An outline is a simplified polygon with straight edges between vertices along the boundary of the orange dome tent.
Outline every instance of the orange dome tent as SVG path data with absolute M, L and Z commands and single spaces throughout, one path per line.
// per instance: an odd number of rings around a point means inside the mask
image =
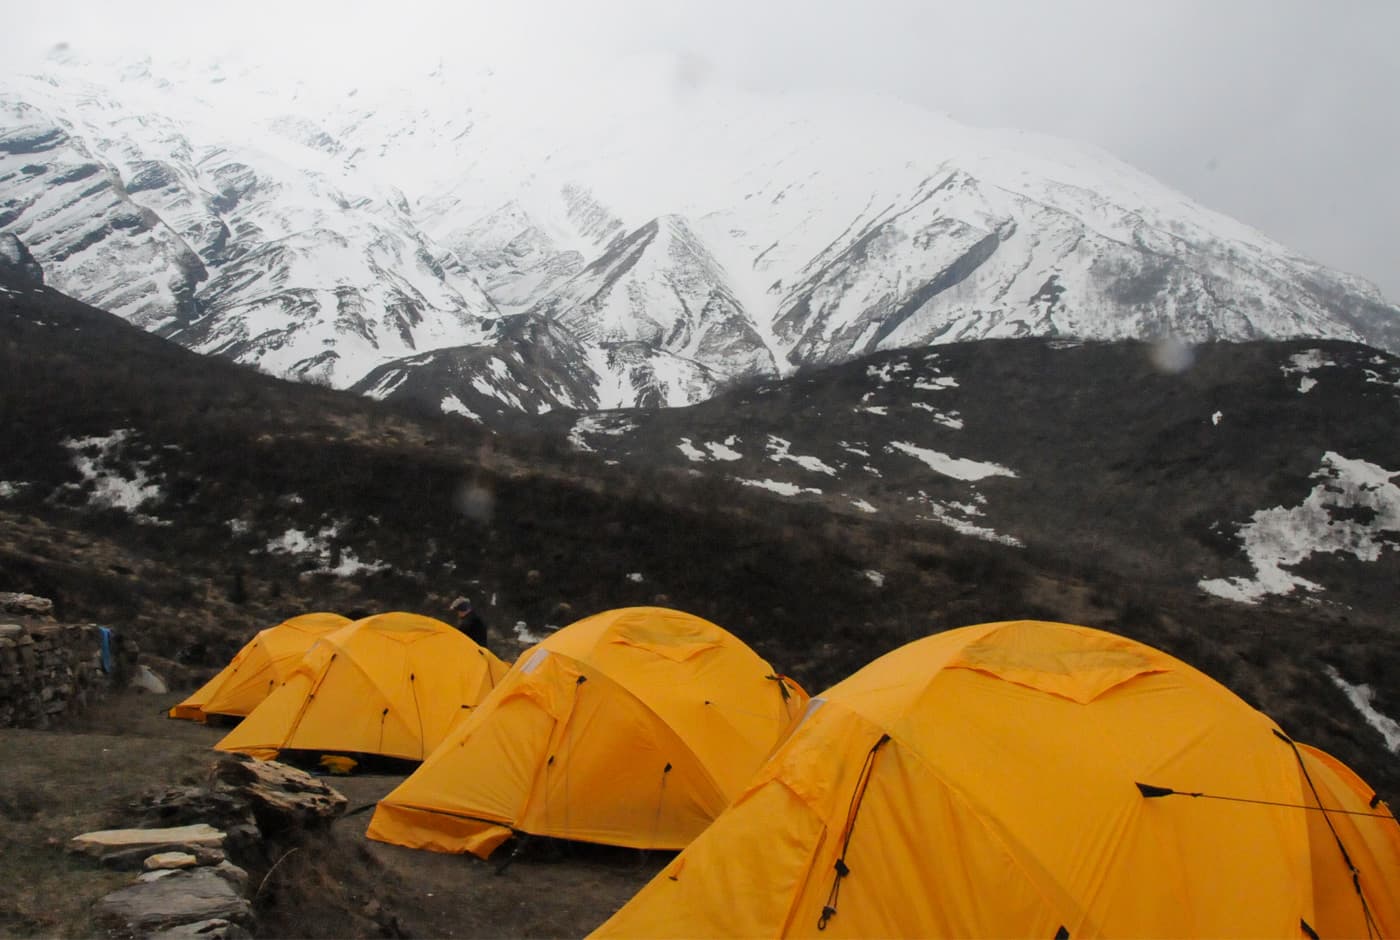
M 260 631 L 233 658 L 228 665 L 188 698 L 170 709 L 169 717 L 203 721 L 210 715 L 246 716 L 281 683 L 303 655 L 318 638 L 351 622 L 348 618 L 332 613 L 317 612 L 300 615 Z
M 306 653 L 282 685 L 215 746 L 219 749 L 268 759 L 285 750 L 379 755 L 418 761 L 430 753 L 467 709 L 475 708 L 506 672 L 505 664 L 452 627 L 430 617 L 394 611 L 357 620 L 320 638 Z
M 892 651 L 812 701 L 800 724 L 722 816 L 594 934 L 599 937 L 802 936 L 851 937 L 1375 937 L 1400 935 L 1400 826 L 1358 777 L 1333 758 L 1289 739 L 1272 721 L 1211 679 L 1160 651 L 1109 633 L 1070 625 L 1021 621 L 973 626 L 929 637 Z
M 806 704 L 806 694 L 727 631 L 701 618 L 665 608 L 641 607 L 608 611 L 569 625 L 524 653 L 489 700 L 462 723 L 416 772 L 380 802 L 367 832 L 371 838 L 418 848 L 474 853 L 484 858 L 514 832 L 641 848 L 680 848 L 696 836 L 745 784 Z

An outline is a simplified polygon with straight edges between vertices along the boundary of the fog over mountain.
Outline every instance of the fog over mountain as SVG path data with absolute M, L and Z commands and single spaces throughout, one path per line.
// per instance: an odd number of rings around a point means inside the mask
M 133 9 L 79 0 L 62 6 L 31 4 L 7 10 L 0 36 L 0 61 L 28 68 L 60 41 L 87 55 L 192 57 L 237 54 L 274 71 L 369 86 L 389 83 L 437 62 L 524 64 L 540 84 L 562 89 L 624 55 L 661 52 L 683 55 L 691 82 L 725 81 L 760 92 L 891 96 L 974 125 L 1024 128 L 1094 143 L 1214 209 L 1230 214 L 1326 265 L 1374 280 L 1392 301 L 1400 299 L 1400 273 L 1390 248 L 1400 237 L 1400 127 L 1392 118 L 1400 71 L 1389 41 L 1400 29 L 1400 7 L 1382 0 L 1366 0 L 1337 7 L 1295 0 L 1147 0 L 1127 5 L 1100 0 L 1065 0 L 1052 4 L 957 4 L 939 0 L 875 0 L 857 5 L 770 2 L 602 0 L 585 5 L 549 0 L 520 4 L 409 0 L 389 6 L 308 0 L 292 5 L 250 0 L 231 17 L 195 5 L 155 0 Z

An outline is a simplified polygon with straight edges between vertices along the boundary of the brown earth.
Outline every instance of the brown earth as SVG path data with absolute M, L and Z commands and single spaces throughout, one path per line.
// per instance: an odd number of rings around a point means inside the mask
M 404 779 L 400 776 L 365 775 L 327 779 L 349 799 L 351 814 L 291 846 L 276 846 L 271 864 L 250 867 L 260 937 L 583 937 L 630 897 L 669 859 L 670 854 L 553 843 L 527 847 L 502 873 L 500 861 L 416 851 L 365 839 L 373 803 Z M 178 783 L 202 782 L 212 761 L 209 749 L 224 729 L 167 719 L 164 712 L 184 694 L 155 695 L 127 692 L 113 696 L 58 730 L 0 729 L 0 930 L 3 937 L 94 937 L 93 902 L 130 881 L 132 873 L 112 871 L 66 851 L 67 840 L 84 831 L 132 824 L 131 805 L 142 796 Z

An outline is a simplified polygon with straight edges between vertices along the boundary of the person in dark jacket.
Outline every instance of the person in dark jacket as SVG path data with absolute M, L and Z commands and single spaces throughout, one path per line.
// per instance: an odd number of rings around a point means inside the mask
M 488 644 L 488 629 L 482 618 L 475 610 L 469 598 L 459 596 L 449 607 L 455 612 L 457 619 L 456 627 L 480 647 L 489 649 Z

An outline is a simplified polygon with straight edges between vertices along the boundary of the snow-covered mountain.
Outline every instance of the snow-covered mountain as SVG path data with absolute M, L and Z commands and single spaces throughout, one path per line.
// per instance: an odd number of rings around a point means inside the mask
M 1033 335 L 1101 339 L 1173 335 L 1186 340 L 1333 337 L 1400 352 L 1400 311 L 1364 280 L 1325 269 L 1227 217 L 1203 208 L 1099 150 L 1035 134 L 979 130 L 895 101 L 766 96 L 700 81 L 666 57 L 630 58 L 564 87 L 546 87 L 525 69 L 434 70 L 401 87 L 329 88 L 280 79 L 272 70 L 227 65 L 101 65 L 68 58 L 51 61 L 41 75 L 0 78 L 0 228 L 25 242 L 55 287 L 196 349 L 291 375 L 474 414 L 484 395 L 519 410 L 681 405 L 706 399 L 727 385 L 884 350 L 971 339 Z

